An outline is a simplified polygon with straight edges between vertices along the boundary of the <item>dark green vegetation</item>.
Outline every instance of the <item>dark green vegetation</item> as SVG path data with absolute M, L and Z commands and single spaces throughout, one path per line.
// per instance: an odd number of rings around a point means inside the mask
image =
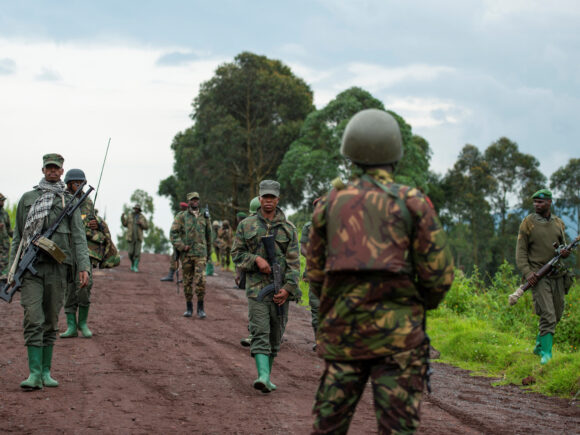
M 154 209 L 153 198 L 143 190 L 136 189 L 130 198 L 131 204 L 123 204 L 123 213 L 127 215 L 132 214 L 132 209 L 135 204 L 139 204 L 149 224 L 149 229 L 144 232 L 143 251 L 153 253 L 170 253 L 171 244 L 161 228 L 154 225 L 153 221 Z M 121 226 L 122 231 L 117 238 L 117 248 L 120 250 L 127 250 L 127 245 L 126 236 L 127 228 Z

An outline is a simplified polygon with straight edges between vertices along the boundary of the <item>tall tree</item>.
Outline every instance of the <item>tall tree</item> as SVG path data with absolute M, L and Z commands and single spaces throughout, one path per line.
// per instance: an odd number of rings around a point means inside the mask
M 172 145 L 175 154 L 174 175 L 162 181 L 159 188 L 159 194 L 170 196 L 175 212 L 187 191 L 198 191 L 211 207 L 214 217 L 232 219 L 237 210 L 247 210 L 249 202 L 257 193 L 259 181 L 268 178 L 274 178 L 278 167 L 290 145 L 297 137 L 307 114 L 313 110 L 311 89 L 303 80 L 295 76 L 290 69 L 280 61 L 245 52 L 235 57 L 234 62 L 220 65 L 212 79 L 202 84 L 198 95 L 194 100 L 192 117 L 194 125 L 182 133 L 177 134 Z

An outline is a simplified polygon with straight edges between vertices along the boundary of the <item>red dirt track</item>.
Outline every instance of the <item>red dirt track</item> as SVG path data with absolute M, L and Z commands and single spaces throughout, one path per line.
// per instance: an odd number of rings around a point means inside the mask
M 182 291 L 176 295 L 176 283 L 163 283 L 158 280 L 167 273 L 169 257 L 144 253 L 138 274 L 130 271 L 126 256 L 118 268 L 96 272 L 89 324 L 95 336 L 91 339 L 59 339 L 55 347 L 52 374 L 60 383 L 60 387 L 25 393 L 20 390 L 19 383 L 29 375 L 22 335 L 22 309 L 17 295 L 12 305 L 1 303 L 0 368 L 0 433 L 110 433 L 115 434 L 178 433 L 229 434 L 308 434 L 312 424 L 311 408 L 323 363 L 312 350 L 313 339 L 309 311 L 293 303 L 281 353 L 274 363 L 272 379 L 279 389 L 271 394 L 263 394 L 251 388 L 256 372 L 253 360 L 238 341 L 247 334 L 247 306 L 244 292 L 233 288 L 233 275 L 216 267 L 218 276 L 207 278 L 206 319 L 184 318 L 185 304 Z M 419 434 L 580 434 L 580 409 L 578 403 L 527 393 L 514 386 L 490 387 L 493 379 L 469 376 L 468 372 L 434 362 L 433 393 L 424 397 Z M 371 398 L 368 387 L 357 409 L 349 434 L 377 433 Z M 64 313 L 60 320 L 61 331 L 65 329 Z

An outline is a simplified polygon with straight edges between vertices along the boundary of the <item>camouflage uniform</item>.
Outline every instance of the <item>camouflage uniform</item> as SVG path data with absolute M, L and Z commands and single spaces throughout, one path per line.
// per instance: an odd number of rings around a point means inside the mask
M 259 208 L 256 214 L 246 218 L 238 225 L 233 244 L 232 255 L 235 264 L 246 272 L 246 295 L 249 305 L 250 332 L 252 339 L 250 350 L 252 355 L 259 354 L 265 354 L 275 357 L 279 351 L 284 321 L 277 316 L 276 305 L 272 300 L 272 295 L 266 296 L 261 303 L 256 300 L 260 290 L 272 282 L 272 276 L 261 273 L 255 263 L 256 256 L 266 258 L 265 250 L 261 241 L 261 237 L 274 234 L 276 242 L 276 256 L 281 267 L 282 281 L 282 286 L 290 295 L 284 306 L 284 312 L 288 313 L 288 300 L 295 300 L 300 294 L 298 283 L 300 271 L 299 254 L 297 235 L 295 226 L 285 218 L 284 214 L 278 207 L 274 218 L 270 221 L 266 220 Z
M 10 247 L 10 239 L 13 234 L 11 227 L 10 218 L 3 206 L 0 209 L 0 276 L 6 274 L 8 271 L 8 266 Z M 5 197 L 0 193 L 0 200 L 5 200 Z
M 128 243 L 128 255 L 132 265 L 132 269 L 136 269 L 140 260 L 140 256 L 142 247 L 142 243 L 144 238 L 143 231 L 148 229 L 148 223 L 144 215 L 139 211 L 134 210 L 128 218 L 125 214 L 121 214 L 121 221 L 123 226 L 127 228 L 126 239 Z
M 212 225 L 212 241 L 211 241 L 216 257 L 218 263 L 221 264 L 220 250 L 221 246 L 221 242 L 218 236 L 218 234 L 220 230 L 220 226 L 218 221 L 214 221 Z
M 318 315 L 319 311 L 320 301 L 318 297 L 312 290 L 312 289 L 309 283 L 309 304 L 311 312 L 311 322 L 315 337 L 318 327 Z M 306 250 L 308 245 L 310 228 L 311 228 L 312 222 L 308 222 L 303 226 L 300 241 L 301 251 Z M 307 269 L 305 269 L 303 275 L 306 280 Z
M 219 246 L 220 248 L 220 252 L 221 264 L 224 269 L 228 267 L 230 262 L 231 255 L 232 241 L 232 230 L 227 221 L 224 221 L 221 228 L 219 229 L 217 237 L 220 242 Z
M 369 376 L 372 382 L 376 414 L 380 433 L 405 433 L 414 431 L 419 425 L 419 410 L 428 351 L 426 336 L 423 326 L 425 310 L 436 308 L 453 281 L 453 265 L 445 234 L 430 202 L 416 189 L 394 183 L 390 173 L 382 169 L 369 169 L 366 174 L 346 186 L 332 189 L 318 204 L 313 215 L 308 248 L 307 276 L 314 293 L 320 296 L 319 325 L 317 335 L 317 353 L 327 361 L 319 386 L 313 410 L 315 416 L 314 433 L 345 433 Z
M 199 302 L 203 302 L 205 294 L 205 274 L 206 262 L 211 253 L 211 223 L 209 219 L 204 216 L 203 212 L 195 211 L 190 208 L 177 214 L 172 225 L 170 232 L 171 243 L 179 252 L 182 265 L 184 291 L 187 302 L 191 303 L 193 299 L 193 286 L 195 283 L 195 291 Z M 188 251 L 183 251 L 186 246 L 190 247 Z

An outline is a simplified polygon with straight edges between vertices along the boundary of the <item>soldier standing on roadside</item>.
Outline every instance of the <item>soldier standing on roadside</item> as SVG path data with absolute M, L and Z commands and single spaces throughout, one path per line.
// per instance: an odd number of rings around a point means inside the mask
M 312 290 L 311 286 L 309 284 L 309 304 L 311 312 L 311 324 L 313 328 L 314 336 L 315 338 L 317 333 L 318 325 L 318 316 L 320 301 L 318 297 Z M 300 241 L 300 249 L 301 253 L 305 258 L 307 255 L 307 249 L 309 238 L 308 240 L 310 229 L 313 222 L 309 221 L 303 226 Z M 303 280 L 308 282 L 307 275 L 307 269 L 305 268 L 303 275 Z M 313 203 L 314 207 L 319 200 L 319 197 Z M 313 346 L 313 350 L 316 350 L 316 342 Z
M 39 389 L 43 387 L 58 387 L 58 382 L 52 378 L 50 373 L 54 345 L 58 329 L 58 316 L 62 307 L 65 286 L 74 280 L 72 268 L 76 264 L 81 288 L 88 285 L 90 266 L 85 233 L 80 211 L 77 209 L 73 215 L 64 219 L 52 237 L 52 241 L 65 253 L 65 260 L 61 264 L 44 252 L 40 253 L 35 266 L 38 272 L 35 276 L 28 272 L 23 275 L 21 290 L 21 304 L 24 310 L 24 337 L 28 353 L 29 377 L 20 385 L 24 389 Z M 18 204 L 10 260 L 13 270 L 28 246 L 33 235 L 48 228 L 62 212 L 67 202 L 72 200 L 71 195 L 65 191 L 65 184 L 61 181 L 64 159 L 60 154 L 46 154 L 43 158 L 43 171 L 44 177 L 34 189 L 24 194 Z
M 179 266 L 179 252 L 174 248 L 172 254 L 170 258 L 170 268 L 168 274 L 164 277 L 159 280 L 165 282 L 173 282 L 173 278 L 175 273 Z M 187 202 L 180 202 L 180 210 L 183 211 L 187 210 L 188 206 Z
M 200 211 L 199 205 L 200 199 L 198 192 L 187 193 L 188 209 L 177 214 L 171 228 L 170 235 L 172 244 L 180 253 L 180 260 L 182 264 L 184 291 L 187 309 L 183 317 L 191 317 L 193 310 L 193 287 L 195 284 L 195 290 L 197 297 L 197 315 L 201 320 L 207 316 L 204 310 L 206 260 L 210 260 L 211 250 L 211 223 L 209 217 Z
M 5 202 L 6 198 L 0 192 L 0 276 L 4 276 L 8 272 L 7 268 L 9 259 L 10 243 L 10 239 L 13 234 L 11 227 L 10 218 L 4 207 Z
M 284 318 L 277 313 L 277 306 L 282 306 L 285 312 L 288 308 L 288 299 L 294 299 L 299 292 L 298 282 L 300 271 L 299 252 L 296 228 L 286 218 L 282 210 L 277 207 L 280 193 L 280 184 L 272 180 L 264 180 L 259 185 L 260 206 L 256 214 L 247 218 L 238 225 L 233 245 L 232 254 L 235 264 L 246 272 L 246 294 L 248 302 L 251 342 L 250 351 L 255 360 L 258 373 L 258 377 L 252 385 L 266 394 L 277 388 L 270 380 L 273 362 L 280 348 Z M 257 301 L 258 292 L 273 281 L 272 272 L 261 238 L 270 235 L 275 237 L 275 255 L 281 270 L 282 283 L 279 292 L 275 295 L 270 294 L 261 301 Z
M 312 291 L 320 297 L 319 325 L 317 335 L 317 352 L 325 361 L 325 368 L 316 395 L 313 409 L 315 434 L 343 434 L 347 432 L 356 407 L 369 377 L 372 383 L 375 408 L 380 433 L 413 433 L 419 425 L 419 411 L 424 381 L 427 370 L 429 346 L 424 327 L 425 310 L 436 308 L 451 285 L 453 278 L 453 262 L 444 231 L 430 202 L 419 190 L 394 183 L 392 174 L 403 153 L 401 136 L 398 124 L 392 116 L 382 110 L 371 109 L 358 112 L 348 123 L 342 139 L 341 153 L 357 165 L 360 176 L 346 185 L 338 183 L 315 207 L 309 239 L 307 260 L 308 278 Z
M 218 232 L 218 239 L 221 241 L 220 248 L 221 265 L 224 270 L 227 269 L 230 263 L 231 256 L 232 238 L 232 230 L 228 220 L 224 220 L 221 227 Z
M 571 284 L 571 280 L 567 282 L 568 277 L 565 270 L 560 271 L 539 280 L 536 272 L 555 256 L 553 243 L 560 245 L 566 244 L 565 228 L 564 222 L 558 217 L 551 213 L 552 193 L 545 188 L 534 193 L 533 198 L 535 212 L 525 217 L 519 228 L 516 252 L 516 262 L 519 269 L 532 288 L 533 299 L 536 313 L 539 317 L 539 332 L 536 338 L 536 344 L 533 353 L 541 357 L 541 364 L 546 364 L 552 357 L 553 336 L 557 325 L 563 314 L 565 303 L 565 296 Z M 571 252 L 562 249 L 562 258 L 567 258 Z
M 143 240 L 143 231 L 148 229 L 148 223 L 146 218 L 141 212 L 141 207 L 139 204 L 135 204 L 133 208 L 133 212 L 129 217 L 122 213 L 121 218 L 122 225 L 127 228 L 126 239 L 128 243 L 128 255 L 131 262 L 131 266 L 130 269 L 135 272 L 139 272 L 138 268 Z

